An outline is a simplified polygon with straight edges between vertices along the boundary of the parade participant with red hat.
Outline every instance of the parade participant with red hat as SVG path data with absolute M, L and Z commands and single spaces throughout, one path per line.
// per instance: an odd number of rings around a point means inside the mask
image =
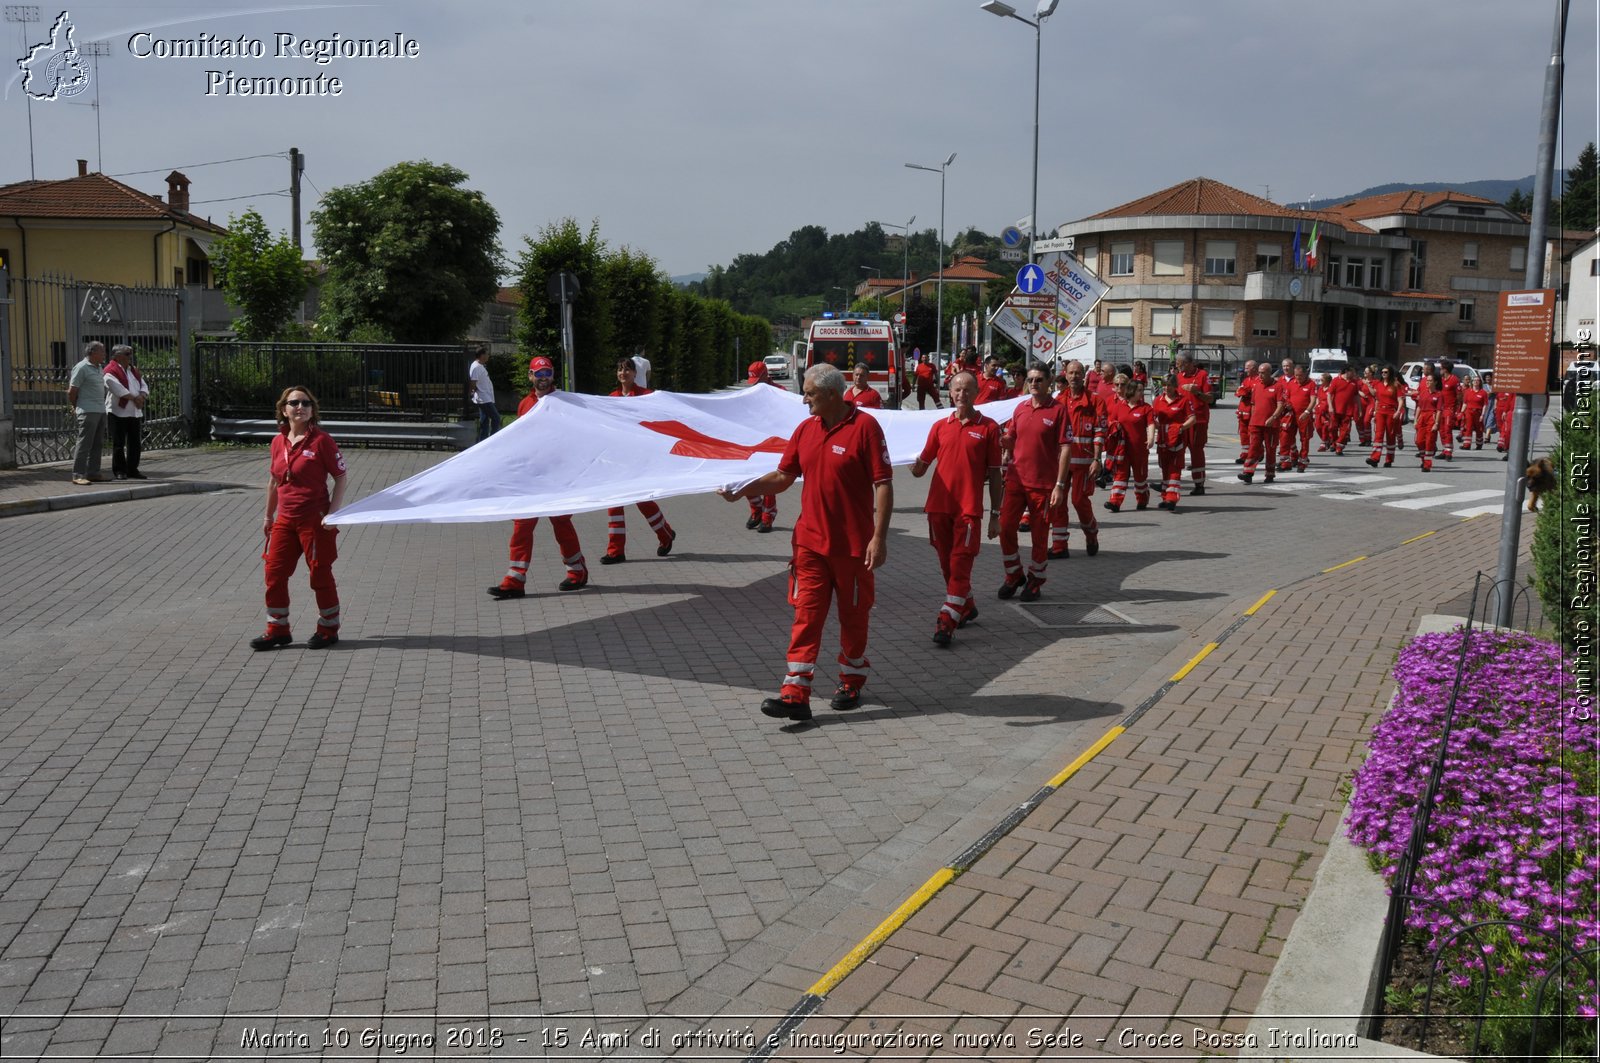
M 539 517 L 515 519 L 509 546 L 509 567 L 501 582 L 487 589 L 487 593 L 498 600 L 524 597 L 528 567 L 531 560 L 534 535 Z M 588 584 L 588 574 L 584 557 L 571 515 L 549 517 L 567 572 L 558 589 L 562 591 L 580 590 Z M 555 391 L 555 366 L 549 358 L 538 356 L 530 361 L 528 372 L 531 390 L 520 402 L 517 412 L 519 418 L 529 413 L 542 397 L 547 397 Z
M 750 514 L 745 526 L 749 530 L 754 530 L 760 533 L 769 533 L 773 531 L 776 514 L 776 495 L 769 494 L 749 498 Z M 765 361 L 756 361 L 749 364 L 747 371 L 747 385 L 753 386 L 765 384 L 785 390 L 782 386 L 771 380 Z

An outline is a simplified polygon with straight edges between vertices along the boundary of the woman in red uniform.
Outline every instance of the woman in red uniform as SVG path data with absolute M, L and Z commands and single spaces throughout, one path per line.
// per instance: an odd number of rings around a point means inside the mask
M 1485 442 L 1485 413 L 1492 395 L 1484 387 L 1482 376 L 1473 378 L 1472 384 L 1461 392 L 1462 416 L 1463 421 L 1460 442 L 1464 449 L 1482 449 Z
M 267 622 L 266 632 L 249 643 L 255 651 L 269 650 L 292 643 L 288 582 L 302 553 L 306 556 L 310 584 L 318 604 L 319 620 L 307 648 L 322 649 L 337 643 L 340 624 L 340 606 L 331 566 L 336 558 L 337 529 L 326 526 L 322 518 L 341 507 L 346 486 L 346 467 L 337 443 L 318 427 L 318 402 L 307 388 L 296 386 L 285 389 L 276 404 L 279 433 L 270 448 L 270 473 L 263 524 Z M 331 498 L 326 484 L 330 476 L 334 480 Z
M 1515 406 L 1515 393 L 1507 390 L 1502 392 L 1496 392 L 1494 399 L 1494 413 L 1496 425 L 1496 450 L 1502 454 L 1502 460 L 1506 460 L 1511 429 L 1511 421 Z
M 1198 421 L 1196 400 L 1180 389 L 1177 373 L 1168 373 L 1164 389 L 1150 406 L 1150 431 L 1157 448 L 1157 456 L 1163 479 L 1163 500 L 1158 507 L 1175 513 L 1181 493 L 1181 481 L 1190 432 Z
M 1401 413 L 1408 389 L 1392 368 L 1386 365 L 1381 368 L 1379 378 L 1374 387 L 1374 422 L 1373 451 L 1365 463 L 1376 468 L 1382 453 L 1384 467 L 1393 466 L 1396 446 L 1402 436 Z
M 602 565 L 612 565 L 625 562 L 626 528 L 625 507 L 608 508 L 608 540 L 607 549 L 600 559 Z M 670 555 L 676 536 L 675 532 L 667 521 L 660 506 L 651 501 L 640 501 L 637 506 L 658 538 L 657 556 Z M 653 394 L 653 389 L 636 385 L 637 367 L 631 358 L 620 358 L 617 363 L 618 388 L 609 394 L 613 397 L 631 397 Z
M 1108 463 L 1112 476 L 1110 494 L 1104 505 L 1107 510 L 1118 513 L 1125 499 L 1131 474 L 1136 500 L 1136 509 L 1142 510 L 1148 507 L 1149 495 L 1148 474 L 1150 405 L 1145 401 L 1141 385 L 1119 373 L 1114 381 L 1120 395 L 1107 405 L 1108 426 L 1107 439 Z
M 1436 363 L 1429 363 L 1420 380 L 1414 396 L 1416 411 L 1414 442 L 1420 459 L 1422 472 L 1431 472 L 1436 439 L 1437 400 L 1443 389 L 1443 375 Z

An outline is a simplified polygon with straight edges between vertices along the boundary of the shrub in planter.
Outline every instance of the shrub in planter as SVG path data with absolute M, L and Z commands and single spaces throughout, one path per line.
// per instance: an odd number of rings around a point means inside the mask
M 1425 850 L 1412 889 L 1422 902 L 1410 908 L 1406 928 L 1430 955 L 1445 946 L 1463 926 L 1490 923 L 1467 950 L 1449 951 L 1433 1012 L 1477 1013 L 1479 991 L 1487 982 L 1485 1044 L 1519 1055 L 1526 1050 L 1535 995 L 1568 949 L 1576 953 L 1600 944 L 1596 886 L 1600 878 L 1600 795 L 1596 767 L 1600 741 L 1591 690 L 1585 695 L 1559 645 L 1520 633 L 1479 631 L 1465 636 L 1467 661 Z M 1401 652 L 1395 670 L 1397 693 L 1393 706 L 1373 731 L 1369 757 L 1357 774 L 1346 828 L 1351 840 L 1368 851 L 1377 869 L 1391 880 L 1405 848 L 1436 757 L 1464 636 L 1460 630 L 1415 638 Z M 1540 1049 L 1593 1058 L 1597 1009 L 1596 959 L 1592 954 L 1560 969 L 1550 983 L 1542 1011 L 1555 1017 L 1538 1027 Z

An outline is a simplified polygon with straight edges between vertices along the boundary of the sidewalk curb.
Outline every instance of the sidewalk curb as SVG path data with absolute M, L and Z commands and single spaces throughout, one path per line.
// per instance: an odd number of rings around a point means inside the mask
M 0 500 L 0 518 L 76 509 L 91 506 L 151 498 L 239 489 L 244 489 L 246 485 L 232 483 L 205 481 L 171 481 L 75 494 L 55 495 L 28 499 Z
M 1387 912 L 1388 894 L 1381 876 L 1369 869 L 1364 852 L 1345 837 L 1346 806 L 1304 904 L 1289 933 L 1246 1031 L 1262 1046 L 1274 1045 L 1273 1031 L 1319 1019 L 1318 1033 L 1345 1044 L 1326 1048 L 1296 1046 L 1290 1052 L 1241 1053 L 1241 1058 L 1279 1063 L 1322 1058 L 1434 1059 L 1454 1062 L 1442 1057 L 1359 1036 L 1366 1016 L 1372 1013 L 1382 988 L 1376 984 L 1379 945 Z M 1429 613 L 1420 619 L 1416 635 L 1449 631 L 1466 619 Z

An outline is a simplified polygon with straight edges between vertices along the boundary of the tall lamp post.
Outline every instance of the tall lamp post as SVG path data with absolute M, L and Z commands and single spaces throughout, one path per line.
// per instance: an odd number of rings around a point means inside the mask
M 942 348 L 943 332 L 942 298 L 944 263 L 945 181 L 945 171 L 954 161 L 957 153 L 953 152 L 937 168 L 911 163 L 904 164 L 908 168 L 938 173 L 941 179 L 941 197 L 939 239 L 939 257 L 938 278 L 936 288 L 936 314 L 937 320 L 935 352 Z
M 901 312 L 905 313 L 910 282 L 909 271 L 909 236 L 911 227 L 915 220 L 915 214 L 903 226 L 879 221 L 874 223 L 882 227 L 900 229 L 903 234 L 903 270 L 901 294 L 902 298 Z
M 1029 263 L 1036 261 L 1034 247 L 1039 229 L 1037 200 L 1039 169 L 1039 145 L 1041 78 L 1042 22 L 1054 12 L 1059 0 L 1038 0 L 1033 21 L 1018 15 L 1015 8 L 999 0 L 986 0 L 980 8 L 997 16 L 1015 19 L 1035 29 L 1036 46 L 1032 189 L 1032 197 L 1029 230 Z

